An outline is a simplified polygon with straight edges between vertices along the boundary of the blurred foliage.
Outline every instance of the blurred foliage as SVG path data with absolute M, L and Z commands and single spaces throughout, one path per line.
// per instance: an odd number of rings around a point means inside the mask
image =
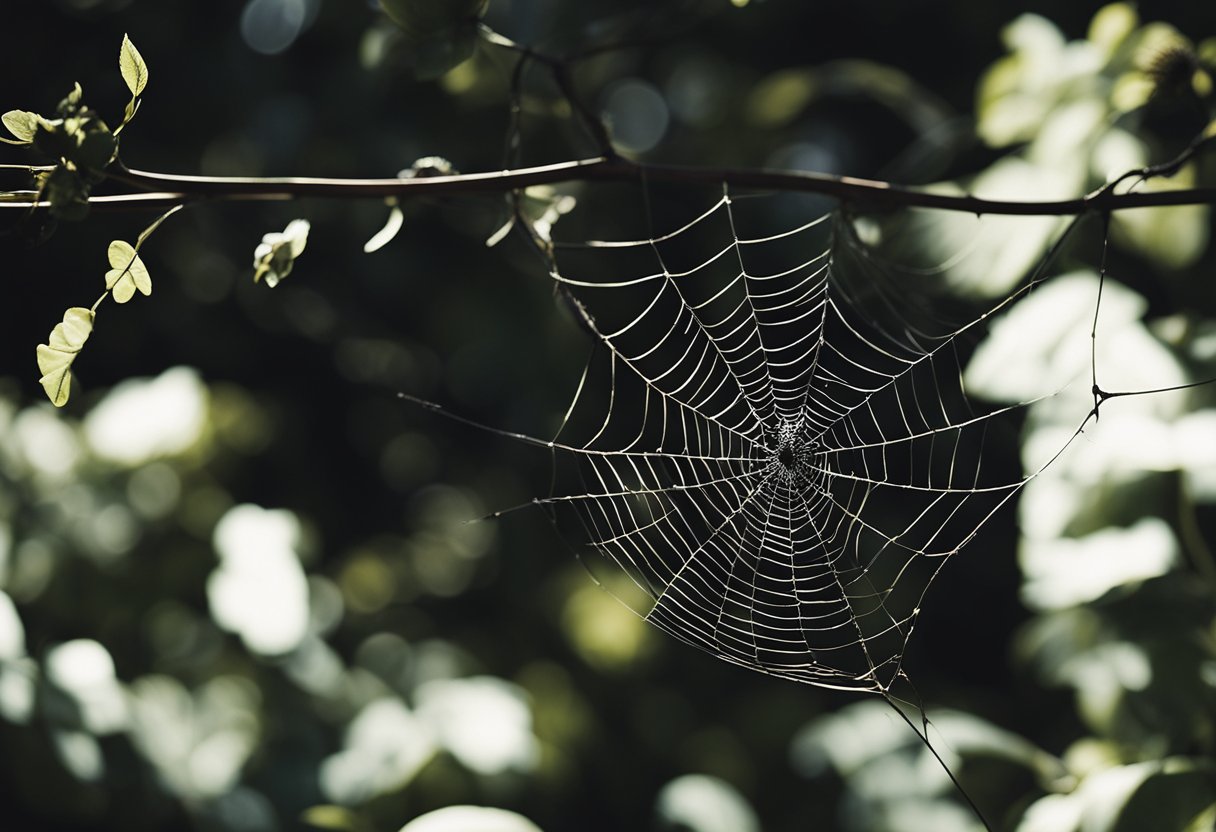
M 588 349 L 575 319 L 552 298 L 542 263 L 511 229 L 502 197 L 420 200 L 383 204 L 198 205 L 148 237 L 147 219 L 109 213 L 57 230 L 5 219 L 4 260 L 22 282 L 4 303 L 0 436 L 0 825 L 12 829 L 437 830 L 688 829 L 976 830 L 941 766 L 889 708 L 732 669 L 658 636 L 594 583 L 535 511 L 477 519 L 546 491 L 548 459 L 397 399 L 398 391 L 447 403 L 483 423 L 543 436 L 562 414 Z M 97 112 L 122 112 L 121 158 L 137 167 L 206 174 L 384 176 L 438 153 L 466 172 L 575 158 L 597 151 L 549 76 L 526 72 L 511 115 L 511 55 L 476 38 L 477 18 L 516 41 L 560 53 L 623 43 L 574 65 L 574 82 L 625 154 L 702 165 L 805 167 L 1009 198 L 1074 197 L 1134 168 L 1170 161 L 1212 122 L 1212 13 L 1202 4 L 1160 4 L 1168 24 L 1141 20 L 1131 5 L 1089 6 L 1006 4 L 878 2 L 809 9 L 778 3 L 385 2 L 250 0 L 239 6 L 120 0 L 56 0 L 7 9 L 25 34 L 6 45 L 0 99 L 24 164 L 56 163 L 39 182 L 63 219 L 78 218 L 118 143 Z M 1212 828 L 1216 813 L 1216 392 L 1210 386 L 1109 401 L 1078 443 L 1025 487 L 1016 520 L 998 517 L 943 574 L 927 602 L 906 664 L 926 702 L 934 745 L 996 827 L 1023 831 Z M 1216 377 L 1216 323 L 1209 207 L 1124 211 L 1113 220 L 1095 356 L 1109 390 L 1161 388 Z M 1092 405 L 1087 369 L 1101 230 L 1093 222 L 1053 262 L 1052 278 L 1018 303 L 968 362 L 968 389 L 997 402 L 1035 399 L 1021 438 L 1023 471 L 1036 472 Z M 858 234 L 882 254 L 934 268 L 960 296 L 1003 296 L 1039 258 L 1061 221 L 909 212 L 857 218 Z M 643 203 L 637 189 L 603 185 L 529 190 L 521 213 L 542 239 L 610 238 L 635 228 Z M 157 297 L 92 330 L 94 312 L 64 301 L 97 290 L 102 251 L 126 299 L 158 276 Z M 1210 153 L 1145 187 L 1213 184 Z M 55 403 L 76 377 L 72 404 L 54 412 L 33 380 L 31 350 L 54 327 L 38 362 Z M 656 226 L 687 219 L 689 199 L 648 192 Z M 254 267 L 270 282 L 296 270 L 274 293 L 253 285 Z

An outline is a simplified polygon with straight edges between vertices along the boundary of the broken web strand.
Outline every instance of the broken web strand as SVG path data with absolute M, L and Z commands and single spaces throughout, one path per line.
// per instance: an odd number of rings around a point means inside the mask
M 1094 405 L 1081 430 L 1087 425 L 1089 420 L 1098 421 L 1101 407 L 1106 401 L 1118 398 L 1158 394 L 1198 388 L 1216 384 L 1216 377 L 1170 386 L 1149 389 L 1118 391 L 1107 391 L 1101 387 L 1098 380 L 1097 351 L 1097 343 L 1103 291 L 1108 273 L 1109 234 L 1111 215 L 1107 212 L 1102 214 L 1102 243 L 1099 268 L 1099 278 L 1090 333 L 1091 344 L 1090 359 L 1093 401 Z M 1136 184 L 1142 184 L 1150 178 L 1145 174 Z M 1133 175 L 1141 175 L 1134 172 L 1119 178 L 1121 180 Z

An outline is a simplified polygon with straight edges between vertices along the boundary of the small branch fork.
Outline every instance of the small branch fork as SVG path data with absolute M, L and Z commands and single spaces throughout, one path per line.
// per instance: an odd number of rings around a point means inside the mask
M 1216 187 L 1116 193 L 1113 183 L 1080 198 L 1044 201 L 1011 201 L 940 193 L 874 180 L 812 172 L 729 168 L 706 168 L 638 163 L 618 156 L 600 157 L 508 170 L 409 179 L 389 178 L 370 179 L 297 177 L 219 177 L 169 174 L 121 167 L 106 172 L 107 179 L 130 187 L 130 192 L 89 198 L 93 210 L 156 209 L 175 202 L 202 200 L 237 201 L 260 200 L 287 200 L 304 197 L 343 199 L 506 193 L 531 186 L 569 182 L 659 182 L 720 185 L 787 192 L 817 193 L 877 209 L 908 207 L 939 209 L 982 215 L 1073 216 L 1089 212 L 1102 213 L 1137 208 L 1216 203 Z M 25 209 L 49 207 L 49 202 L 2 201 L 0 209 Z

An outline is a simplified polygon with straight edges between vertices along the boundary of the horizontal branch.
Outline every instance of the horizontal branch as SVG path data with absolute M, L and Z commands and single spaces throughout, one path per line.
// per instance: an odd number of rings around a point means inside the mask
M 1216 187 L 1116 193 L 1110 185 L 1083 197 L 1063 200 L 1021 201 L 986 199 L 968 195 L 948 194 L 872 180 L 813 172 L 694 167 L 642 164 L 619 158 L 600 157 L 541 166 L 490 172 L 409 178 L 356 179 L 301 177 L 217 177 L 167 174 L 129 169 L 107 172 L 108 179 L 136 189 L 133 193 L 92 197 L 89 203 L 101 210 L 121 210 L 143 205 L 156 208 L 173 202 L 200 199 L 232 200 L 308 198 L 353 199 L 508 192 L 530 186 L 568 182 L 659 182 L 720 185 L 787 192 L 816 193 L 873 208 L 922 207 L 970 213 L 1035 216 L 1072 216 L 1090 211 L 1105 212 L 1137 208 L 1216 203 Z M 0 202 L 0 208 L 31 208 L 31 202 Z

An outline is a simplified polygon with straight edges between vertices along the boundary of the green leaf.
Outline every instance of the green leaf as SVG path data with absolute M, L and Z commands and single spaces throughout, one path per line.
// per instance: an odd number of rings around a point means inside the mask
M 391 208 L 384 227 L 365 243 L 363 249 L 365 253 L 372 253 L 379 250 L 391 241 L 398 233 L 403 226 L 404 216 L 400 207 L 394 204 Z
M 124 126 L 132 120 L 140 107 L 142 99 L 138 98 L 133 98 L 127 102 L 124 108 L 124 112 L 122 121 L 118 128 L 115 129 L 115 134 L 120 133 Z
M 65 312 L 62 322 L 56 325 L 50 335 L 48 344 L 39 344 L 36 351 L 38 364 L 41 375 L 40 382 L 51 401 L 57 407 L 62 407 L 69 399 L 71 378 L 70 367 L 91 333 L 93 326 L 94 315 L 91 310 L 75 306 Z
M 124 241 L 117 240 L 110 243 L 108 250 L 108 259 L 112 267 L 105 277 L 107 289 L 111 290 L 116 303 L 125 303 L 131 299 L 137 290 L 145 296 L 151 295 L 151 285 L 150 274 L 134 248 Z
M 39 120 L 39 116 L 33 112 L 18 110 L 11 110 L 0 116 L 0 120 L 9 131 L 22 143 L 32 143 Z
M 273 287 L 291 272 L 295 260 L 304 251 L 310 226 L 307 220 L 295 219 L 290 222 L 283 232 L 271 232 L 264 235 L 262 241 L 255 250 L 254 259 L 254 283 L 258 282 L 264 277 L 268 286 Z
M 123 42 L 120 49 L 119 62 L 120 71 L 125 82 L 133 97 L 137 97 L 142 93 L 148 82 L 148 68 L 143 58 L 128 36 L 124 34 Z

